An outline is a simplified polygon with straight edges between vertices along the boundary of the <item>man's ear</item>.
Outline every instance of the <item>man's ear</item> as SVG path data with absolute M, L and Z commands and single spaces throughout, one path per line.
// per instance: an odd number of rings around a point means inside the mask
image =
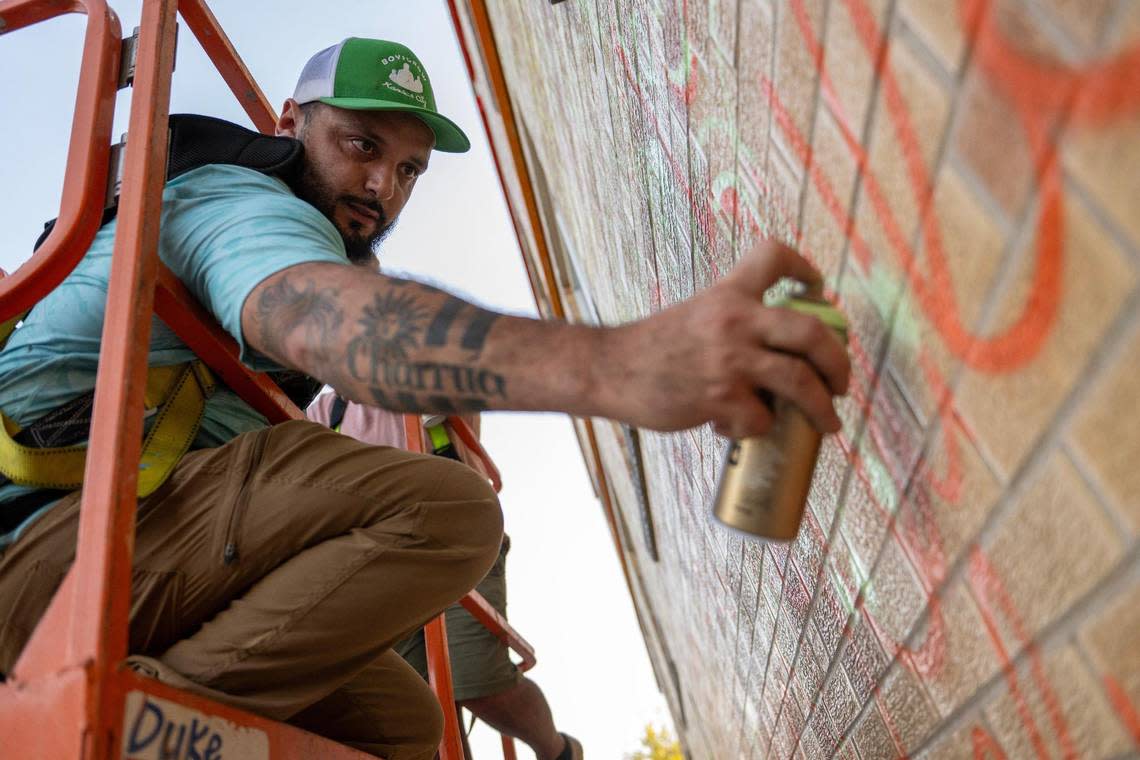
M 296 138 L 302 122 L 305 117 L 301 110 L 299 105 L 296 100 L 289 98 L 284 102 L 281 113 L 277 120 L 275 128 L 275 135 L 280 136 L 284 136 Z

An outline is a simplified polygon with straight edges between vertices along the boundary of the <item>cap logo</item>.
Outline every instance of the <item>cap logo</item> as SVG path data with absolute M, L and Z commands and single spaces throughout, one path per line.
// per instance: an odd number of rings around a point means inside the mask
M 410 69 L 409 63 L 405 62 L 402 68 L 392 70 L 389 76 L 390 80 L 399 86 L 412 92 L 418 94 L 422 94 L 423 90 L 423 85 L 421 81 L 414 76 Z

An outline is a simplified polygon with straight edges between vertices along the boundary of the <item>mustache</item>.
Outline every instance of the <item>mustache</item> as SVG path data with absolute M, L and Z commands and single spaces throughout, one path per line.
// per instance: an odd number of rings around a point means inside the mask
M 346 194 L 340 196 L 337 200 L 347 203 L 351 203 L 362 206 L 374 211 L 378 214 L 377 224 L 382 227 L 386 225 L 388 220 L 383 208 L 379 202 L 373 199 L 359 197 Z

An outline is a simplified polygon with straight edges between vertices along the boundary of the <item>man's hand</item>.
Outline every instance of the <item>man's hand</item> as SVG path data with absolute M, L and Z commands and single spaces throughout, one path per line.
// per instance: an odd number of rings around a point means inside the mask
M 850 365 L 841 342 L 817 318 L 761 305 L 764 291 L 784 275 L 813 285 L 820 275 L 790 248 L 771 242 L 762 244 L 720 282 L 683 303 L 638 322 L 615 328 L 596 328 L 504 316 L 476 307 L 435 288 L 335 264 L 303 264 L 279 272 L 258 285 L 242 307 L 242 328 L 247 344 L 286 366 L 297 368 L 332 385 L 343 397 L 403 412 L 457 413 L 497 409 L 561 411 L 582 416 L 604 416 L 659 430 L 683 429 L 711 421 L 722 434 L 739 438 L 764 432 L 772 420 L 758 393 L 766 391 L 796 403 L 823 433 L 839 429 L 831 395 L 846 392 Z
M 616 329 L 603 367 L 612 366 L 611 375 L 598 384 L 608 414 L 643 427 L 664 430 L 685 429 L 711 420 L 719 433 L 736 439 L 763 433 L 771 423 L 771 411 L 758 394 L 766 390 L 797 405 L 821 432 L 836 432 L 840 427 L 831 396 L 847 392 L 850 365 L 843 343 L 818 319 L 786 309 L 762 306 L 763 293 L 781 277 L 790 277 L 811 286 L 819 283 L 820 275 L 792 249 L 771 241 L 760 244 L 725 278 L 690 299 L 651 317 Z

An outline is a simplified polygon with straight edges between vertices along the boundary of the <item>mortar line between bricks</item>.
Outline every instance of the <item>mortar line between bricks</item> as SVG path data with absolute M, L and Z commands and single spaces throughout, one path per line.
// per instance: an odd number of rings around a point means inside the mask
M 641 186 L 645 201 L 649 233 L 647 243 L 653 267 L 654 279 L 654 286 L 659 298 L 658 309 L 663 308 L 662 282 L 658 260 L 658 252 L 656 242 L 656 228 L 651 181 L 646 161 L 638 161 L 636 170 Z M 631 39 L 627 55 L 631 58 L 633 71 L 639 75 L 641 70 L 640 49 L 636 39 Z M 643 135 L 634 135 L 631 131 L 631 141 L 636 152 L 639 147 L 638 142 L 648 142 Z M 639 106 L 648 110 L 656 104 L 649 99 L 638 99 Z M 650 303 L 650 313 L 654 306 L 652 297 Z M 621 15 L 619 12 L 616 17 L 620 24 Z M 688 151 L 686 151 L 686 161 L 688 161 Z M 623 28 L 619 26 L 619 35 Z M 615 7 L 619 3 L 615 0 Z
M 1058 620 L 1055 631 L 1051 631 L 1051 637 L 1061 640 L 1071 639 L 1071 644 L 1095 682 L 1099 672 L 1080 635 L 1083 624 L 1105 609 L 1112 603 L 1121 600 L 1123 592 L 1140 582 L 1140 544 L 1134 544 L 1123 557 L 1116 570 L 1106 578 L 1103 584 L 1090 591 L 1073 612 Z
M 883 554 L 883 550 L 892 537 L 900 510 L 905 506 L 914 478 L 927 454 L 934 431 L 941 426 L 930 420 L 926 426 L 918 457 L 914 461 L 910 472 L 905 475 L 907 480 L 895 511 L 889 518 L 888 525 L 876 556 L 857 595 L 857 601 L 861 603 L 864 588 L 874 578 Z M 947 147 L 950 143 L 956 113 L 963 98 L 961 87 L 951 88 L 950 106 L 945 121 L 946 126 L 942 133 L 936 153 L 932 177 L 937 178 L 941 170 L 941 165 L 947 152 Z M 889 356 L 889 352 L 894 323 L 894 318 L 897 314 L 898 304 L 905 286 L 901 286 L 899 290 L 899 298 L 896 302 L 892 311 L 890 326 L 884 339 L 884 356 Z M 875 685 L 876 689 L 883 683 L 899 659 L 905 644 L 900 644 L 895 654 L 891 656 L 881 678 Z M 924 44 L 915 35 L 900 35 L 911 48 L 917 46 L 923 53 L 919 56 L 921 60 L 924 56 L 928 62 L 930 58 Z M 906 637 L 905 641 L 909 641 L 914 632 L 919 629 L 917 624 L 923 620 L 929 615 L 930 601 L 934 595 L 927 591 L 928 596 L 927 605 L 917 619 L 916 624 L 912 627 L 910 636 Z M 965 52 L 961 70 L 963 78 L 972 56 L 972 39 Z M 835 662 L 830 664 L 823 681 L 825 685 L 833 670 L 835 663 L 840 660 L 844 648 L 841 641 L 841 646 L 837 649 Z M 887 19 L 882 26 L 884 30 L 890 29 L 896 7 L 893 3 L 888 12 Z M 862 709 L 859 715 L 850 723 L 842 736 L 847 737 L 858 723 L 859 717 L 865 713 Z M 823 689 L 822 685 L 812 704 L 812 710 L 805 722 L 805 730 L 815 709 Z M 923 679 L 917 679 L 919 688 L 928 700 L 932 704 L 927 687 Z M 902 548 L 908 564 L 913 566 L 914 560 L 907 546 L 903 545 Z M 933 203 L 933 196 L 936 183 L 936 178 L 930 188 L 926 203 Z M 868 119 L 868 134 L 872 128 L 870 119 L 874 112 L 874 99 L 872 99 L 872 106 L 869 110 Z M 921 224 L 917 224 L 914 234 L 915 244 L 921 235 Z M 815 596 L 818 592 L 818 587 L 813 594 L 809 610 L 814 610 L 815 602 Z M 873 396 L 869 396 L 868 407 L 870 411 L 873 404 Z M 857 179 L 861 190 L 862 174 L 858 174 Z M 922 578 L 924 574 L 914 571 L 917 577 Z M 899 28 L 905 26 L 900 18 L 898 24 Z M 920 203 L 920 220 L 924 209 Z M 838 524 L 840 517 L 837 513 L 835 522 Z M 876 79 L 875 83 L 877 86 L 880 80 Z M 877 643 L 879 637 L 875 635 Z M 874 698 L 867 701 L 874 702 Z M 900 389 L 905 386 L 899 385 Z
M 734 262 L 739 261 L 744 252 L 739 250 L 738 230 L 740 222 L 741 193 L 739 189 L 741 172 L 740 165 L 740 146 L 743 129 L 741 122 L 741 91 L 740 72 L 745 69 L 741 64 L 741 3 L 747 0 L 737 0 L 735 22 L 733 64 L 736 75 L 735 109 L 734 113 L 733 168 L 733 213 L 730 237 L 730 250 Z
M 951 145 L 948 149 L 945 165 L 959 176 L 992 219 L 998 223 L 1002 231 L 1004 240 L 1008 241 L 1016 236 L 1020 229 L 1022 213 L 1012 215 L 1003 207 L 975 170 L 965 160 L 955 146 Z M 1031 206 L 1028 191 L 1024 206 Z M 1006 255 L 1004 244 L 1002 256 Z
M 748 670 L 745 677 L 743 701 L 745 706 L 745 714 L 747 710 L 747 705 L 751 703 L 749 687 L 753 681 L 753 677 L 756 672 L 756 659 L 750 655 L 755 648 L 755 640 L 757 635 L 755 615 L 754 613 L 752 642 L 750 644 L 750 652 Z M 765 604 L 764 600 L 760 598 L 761 593 L 760 586 L 764 572 L 765 552 L 760 551 L 760 574 L 756 581 L 757 603 L 757 612 L 760 604 Z M 753 740 L 751 747 L 755 751 L 758 740 Z M 743 734 L 746 728 L 746 722 L 742 722 L 741 733 Z
M 1130 327 L 1137 319 L 1137 313 L 1140 309 L 1140 285 L 1134 284 L 1130 292 L 1095 346 L 1083 357 L 1084 366 L 1073 381 L 1073 386 L 1059 402 L 1051 420 L 1046 424 L 1029 450 L 1004 483 L 1006 492 L 1002 498 L 1018 488 L 1015 484 L 1024 478 L 1025 470 L 1034 468 L 1038 459 L 1047 458 L 1060 432 L 1088 392 L 1088 387 L 1095 384 L 1095 380 L 1112 361 L 1116 349 L 1123 351 L 1122 344 Z M 989 463 L 990 455 L 980 446 L 978 450 L 990 468 L 997 466 Z M 1001 508 L 1001 501 L 991 510 L 990 517 Z M 985 327 L 988 320 L 982 320 Z
M 1046 33 L 1049 41 L 1057 46 L 1064 62 L 1070 64 L 1074 62 L 1083 60 L 1089 51 L 1066 31 L 1065 25 L 1037 3 L 1025 3 L 1020 6 L 1035 22 L 1037 29 Z
M 1111 213 L 1106 210 L 1095 198 L 1086 186 L 1077 178 L 1073 176 L 1061 166 L 1063 186 L 1067 193 L 1080 199 L 1084 207 L 1112 240 L 1129 258 L 1134 267 L 1140 267 L 1140 241 L 1133 240 Z
M 1132 541 L 1132 529 L 1121 509 L 1121 505 L 1117 505 L 1114 499 L 1109 496 L 1102 483 L 1091 470 L 1091 465 L 1082 452 L 1073 445 L 1072 441 L 1067 439 L 1060 442 L 1058 447 L 1068 458 L 1086 487 L 1092 492 L 1106 519 L 1110 522 L 1120 535 L 1123 542 L 1127 545 Z
M 691 63 L 694 54 L 689 35 L 689 16 L 691 9 L 687 0 L 682 0 L 683 55 L 682 66 L 686 77 L 683 102 L 685 103 L 685 166 L 688 184 L 693 190 L 694 196 L 688 205 L 688 243 L 691 275 L 690 292 L 697 292 L 697 236 L 694 228 L 698 223 L 694 216 L 693 207 L 695 200 L 696 188 L 704 186 L 695 181 L 693 163 L 692 105 L 688 101 L 688 78 L 695 75 Z M 711 160 L 706 156 L 705 160 L 708 164 Z M 666 115 L 666 120 L 670 119 L 671 115 Z M 710 207 L 709 214 L 714 214 Z M 710 250 L 703 255 L 710 255 Z M 715 230 L 715 219 L 712 223 Z
M 814 162 L 816 158 L 814 149 L 819 109 L 822 102 L 821 94 L 823 74 L 826 64 L 826 46 L 821 44 L 821 60 L 815 63 L 817 73 L 813 80 L 813 87 L 806 134 L 810 159 Z M 811 181 L 807 167 L 800 167 L 800 180 L 801 186 L 798 199 L 795 223 L 797 231 L 797 244 L 802 235 L 806 202 L 811 186 Z M 833 3 L 828 1 L 823 3 L 820 25 L 820 39 L 825 41 L 828 30 L 830 14 Z
M 736 0 L 735 17 L 733 61 L 736 85 L 735 94 L 733 156 L 732 160 L 734 201 L 730 237 L 730 252 L 733 262 L 739 261 L 743 253 L 739 249 L 737 236 L 740 219 L 741 194 L 739 188 L 740 175 L 741 109 L 741 91 L 740 72 L 744 69 L 741 65 L 741 0 Z M 736 701 L 739 706 L 737 740 L 738 755 L 742 754 L 746 739 L 745 734 L 747 703 L 747 686 L 752 667 L 751 654 L 755 639 L 755 614 L 754 610 L 747 645 L 748 669 L 741 683 L 741 693 Z M 741 628 L 741 620 L 745 613 L 745 608 L 741 600 L 745 572 L 744 563 L 744 542 L 742 541 L 740 551 L 740 579 L 737 594 L 738 606 L 736 632 L 738 643 L 735 653 L 739 656 Z M 736 686 L 736 672 L 733 676 L 734 699 Z M 753 592 L 759 595 L 758 586 Z M 749 750 L 753 743 L 748 742 Z M 694 264 L 694 279 L 696 271 Z
M 759 689 L 756 693 L 758 714 L 763 721 L 762 697 L 766 688 L 768 672 L 771 664 L 772 651 L 776 644 L 776 634 L 779 623 L 779 611 L 778 607 L 773 613 L 773 622 L 771 636 L 765 658 L 763 672 L 760 677 Z M 775 82 L 778 48 L 777 43 L 781 4 L 775 2 L 770 4 L 771 12 L 770 16 L 772 33 L 768 61 L 769 65 L 768 80 Z M 764 181 L 772 174 L 771 164 L 774 139 L 772 129 L 773 119 L 771 107 L 764 110 L 768 119 L 763 163 Z M 768 733 L 768 743 L 763 750 L 765 757 L 770 749 L 775 727 L 771 726 Z M 764 554 L 770 557 L 770 549 L 765 545 Z M 783 587 L 781 582 L 780 593 L 777 598 L 782 597 Z M 758 598 L 758 602 L 767 603 L 766 599 L 762 600 Z M 762 588 L 758 588 L 758 594 L 763 594 Z M 756 633 L 754 628 L 754 648 Z M 763 575 L 759 582 L 763 583 Z
M 770 165 L 770 157 L 773 141 L 773 108 L 764 108 L 764 115 L 766 119 L 765 130 L 766 139 L 763 148 L 763 156 L 757 157 L 759 176 L 753 178 L 759 196 L 758 204 L 766 191 L 764 188 L 771 185 L 770 178 L 772 171 Z M 768 80 L 774 82 L 776 73 L 777 39 L 778 17 L 780 4 L 776 2 L 770 2 L 767 7 L 769 8 L 768 14 L 772 32 L 770 36 L 768 55 Z M 771 220 L 765 217 L 764 222 L 771 230 Z
M 894 321 L 901 299 L 902 287 L 900 287 L 899 293 L 899 297 L 892 306 L 891 316 L 889 319 L 888 326 L 884 340 L 884 347 L 882 356 L 879 363 L 879 368 L 875 374 L 875 382 L 872 388 L 868 393 L 868 399 L 873 399 L 873 395 L 877 390 L 879 373 L 882 371 L 883 361 L 889 354 L 890 344 L 893 333 Z M 910 485 L 918 468 L 922 461 L 929 441 L 929 429 L 920 448 L 920 454 L 913 463 L 911 468 L 911 472 L 905 475 L 907 485 L 905 487 L 904 496 L 899 498 L 905 498 L 905 494 L 909 492 Z M 897 509 L 896 513 L 892 516 L 890 524 L 884 540 L 874 561 L 871 569 L 867 574 L 864 586 L 873 576 L 874 569 L 876 569 L 882 553 L 882 549 L 886 544 L 886 540 L 889 540 L 897 514 Z M 895 6 L 893 2 L 887 13 L 887 20 L 884 24 L 884 29 L 888 28 L 894 16 Z M 940 153 L 944 153 L 944 148 L 949 138 L 949 126 L 944 131 L 941 141 Z M 807 720 L 805 720 L 805 727 L 815 710 L 819 695 L 822 693 L 822 686 L 812 705 L 812 709 Z M 813 593 L 813 597 L 809 606 L 809 610 L 814 610 L 816 596 L 818 593 L 818 586 Z M 828 666 L 827 675 L 824 679 L 825 684 L 833 669 L 835 662 Z M 843 650 L 843 645 L 835 652 L 836 662 L 840 658 Z M 916 223 L 916 228 L 913 235 L 916 239 L 920 233 L 922 227 Z M 841 510 L 836 516 L 833 527 L 837 526 L 841 518 Z M 913 565 L 913 561 L 908 552 L 907 557 L 908 561 Z M 920 687 L 926 692 L 925 684 L 920 683 Z M 869 131 L 873 128 L 869 121 L 867 129 Z M 853 722 L 848 728 L 848 732 L 855 725 Z M 947 124 L 949 125 L 950 117 L 948 113 L 947 120 Z M 868 400 L 868 409 L 873 402 Z M 849 626 L 852 615 L 849 615 L 848 624 Z M 860 590 L 857 599 L 861 597 L 862 591 Z M 831 540 L 829 540 L 828 548 L 830 551 Z M 882 683 L 881 678 L 876 687 Z M 873 113 L 874 107 L 868 110 Z M 797 740 L 797 747 L 800 741 Z M 878 80 L 876 80 L 876 85 L 878 84 Z M 860 174 L 859 179 L 862 179 Z M 927 694 L 928 699 L 930 694 Z M 845 631 L 847 627 L 845 624 Z
M 940 598 L 945 592 L 964 572 L 962 568 L 969 562 L 969 551 L 963 550 L 948 569 L 941 584 L 927 592 L 928 598 L 926 605 L 899 646 L 899 652 L 909 647 L 921 629 L 921 625 L 929 615 L 931 600 L 936 597 Z M 1134 289 L 1130 302 L 1121 308 L 1116 331 L 1111 331 L 1102 342 L 1101 350 L 1110 351 L 1125 340 L 1135 312 L 1140 311 L 1140 288 Z M 986 521 L 971 540 L 963 546 L 981 546 L 988 526 L 1004 501 L 1012 501 L 1013 485 L 1009 485 L 995 506 L 987 515 Z M 930 425 L 929 432 L 922 445 L 922 451 L 916 471 L 925 457 L 934 434 L 939 426 L 945 424 L 945 421 Z M 951 403 L 957 383 L 957 377 L 953 385 L 949 385 L 940 406 Z M 915 753 L 922 747 L 927 746 L 946 732 L 941 728 L 936 728 L 931 737 L 923 741 Z M 910 486 L 900 499 L 897 514 L 906 506 Z M 908 545 L 902 543 L 901 547 L 909 562 L 914 562 Z M 924 679 L 919 678 L 919 686 L 929 699 L 929 692 Z M 951 715 L 967 708 L 976 701 L 973 697 Z M 1043 439 L 1037 446 L 1038 450 L 1045 448 L 1048 443 Z M 888 667 L 887 674 L 898 658 L 896 653 Z M 1003 670 L 994 675 L 995 682 L 1000 682 Z M 1019 657 L 1027 652 L 1024 648 L 1013 660 L 1017 662 Z M 935 419 L 941 418 L 941 412 L 936 412 Z M 873 572 L 867 575 L 869 581 L 874 577 Z M 960 367 L 959 378 L 966 370 Z M 887 535 L 889 539 L 892 530 L 888 529 Z M 1078 395 L 1078 390 L 1074 390 L 1072 395 Z M 1111 343 L 1113 348 L 1104 348 Z M 980 610 L 982 605 L 976 603 Z M 874 564 L 877 570 L 878 561 Z M 1101 509 L 1107 508 L 1101 504 Z M 892 515 L 892 527 L 894 519 Z
M 1136 545 L 1121 558 L 1120 563 L 1103 579 L 1102 583 L 1072 604 L 1065 614 L 1039 631 L 1031 641 L 1036 656 L 1041 657 L 1062 649 L 1073 639 L 1072 646 L 1079 644 L 1074 635 L 1083 619 L 1087 619 L 1089 610 L 1103 606 L 1112 592 L 1118 593 L 1121 587 L 1136 580 L 1140 566 L 1140 545 Z M 1008 665 L 999 667 L 996 672 L 982 683 L 976 692 L 943 719 L 937 730 L 915 748 L 915 754 L 921 753 L 946 734 L 973 710 L 984 716 L 987 709 L 1008 691 L 1004 683 L 1006 671 L 1023 672 L 1031 665 L 1030 647 L 1026 646 L 1010 656 Z M 968 583 L 966 590 L 974 604 L 981 607 Z
M 864 169 L 860 170 L 857 166 L 850 193 L 850 200 L 844 234 L 844 243 L 839 257 L 840 264 L 836 279 L 836 291 L 846 272 L 850 258 L 852 232 L 857 224 L 857 213 L 862 193 L 863 176 L 870 170 L 870 152 L 876 148 L 870 144 L 876 121 L 876 105 L 880 99 L 882 76 L 873 76 L 868 97 L 868 103 L 859 135 L 859 144 L 865 148 L 868 160 Z M 883 23 L 883 42 L 872 61 L 872 72 L 881 72 L 884 67 L 884 59 L 891 44 L 890 24 Z M 896 0 L 890 0 L 884 18 L 892 23 L 896 13 Z M 845 114 L 832 113 L 833 118 L 840 122 L 846 122 Z M 819 38 L 822 45 L 826 38 Z
M 1073 399 L 1079 395 L 1079 389 L 1071 392 L 1046 430 L 1031 454 L 1022 464 L 974 536 L 965 546 L 982 548 L 989 534 L 1001 524 L 1005 514 L 1027 484 L 1027 479 L 1046 461 L 1054 448 L 1053 444 L 1067 414 L 1062 413 L 1071 410 Z M 979 690 L 942 721 L 951 723 L 950 718 L 988 700 L 990 691 L 1000 690 L 1004 669 L 1000 669 Z M 967 550 L 962 552 L 949 569 L 935 594 L 939 596 L 963 575 L 971 553 Z M 1035 632 L 1028 645 L 1020 645 L 1010 659 L 1014 668 L 1029 656 L 1029 645 L 1038 644 L 1044 632 L 1054 628 L 1052 624 L 1041 631 Z M 1140 306 L 1140 290 L 1134 290 L 1130 304 L 1121 310 L 1122 316 L 1116 332 L 1123 332 L 1127 327 L 1126 317 L 1130 317 Z M 940 727 L 914 751 L 920 751 L 945 733 Z M 1068 618 L 1074 609 L 1080 606 L 1082 599 L 1077 599 L 1058 621 Z M 920 629 L 916 624 L 904 641 L 909 643 Z M 1103 343 L 1120 343 L 1123 336 L 1115 335 L 1114 340 Z M 1107 586 L 1114 572 L 1110 572 L 1102 584 Z M 967 582 L 966 590 L 973 599 L 974 591 Z M 929 601 L 919 621 L 929 613 Z M 1135 546 L 1125 556 L 1135 555 L 1138 550 Z M 1096 594 L 1099 589 L 1092 589 L 1086 596 Z M 980 610 L 983 606 L 975 598 L 974 603 Z
M 1110 35 L 1120 29 L 1129 7 L 1129 3 L 1135 0 L 1116 0 L 1114 6 L 1107 14 L 1095 42 L 1099 50 L 1106 50 L 1110 45 L 1120 42 L 1118 38 L 1110 39 Z
M 823 548 L 823 554 L 805 616 L 806 624 L 814 624 L 815 601 L 820 592 L 820 583 L 826 580 L 824 576 L 831 553 L 831 549 L 838 536 L 839 525 L 845 512 L 845 502 L 855 464 L 849 464 L 840 486 L 836 511 L 829 526 L 827 543 Z M 825 46 L 829 29 L 831 2 L 826 2 L 824 8 L 820 31 L 816 31 L 816 40 L 820 42 L 823 58 L 816 66 L 818 72 L 815 78 L 811 121 L 808 126 L 812 136 L 807 145 L 814 145 L 815 131 L 823 101 L 821 96 L 824 75 L 827 71 L 827 50 Z M 855 458 L 866 430 L 866 421 L 870 416 L 872 400 L 878 388 L 880 374 L 886 360 L 890 334 L 898 304 L 898 297 L 891 306 L 891 317 L 887 330 L 881 357 L 877 358 L 877 369 L 870 381 L 865 410 L 860 421 L 860 425 L 852 442 L 852 451 Z M 872 60 L 872 71 L 879 71 L 883 60 L 887 55 L 893 36 L 890 32 L 895 16 L 896 0 L 890 0 L 881 26 L 882 40 L 876 59 Z M 788 688 L 795 673 L 804 636 L 804 629 L 799 629 L 789 668 L 788 681 L 784 688 L 772 727 L 773 739 L 783 713 L 783 705 L 788 695 Z M 873 116 L 879 96 L 881 76 L 873 79 L 864 121 L 863 146 L 869 140 L 873 124 Z M 804 725 L 791 747 L 791 755 L 795 753 L 815 711 L 815 704 L 832 669 L 830 664 L 804 718 Z M 850 247 L 850 229 L 845 231 L 844 244 L 839 256 L 839 270 L 836 277 L 836 293 L 841 292 L 840 285 L 846 274 Z M 864 172 L 856 172 L 848 203 L 849 226 L 854 228 L 858 197 Z M 805 166 L 803 181 L 805 188 L 800 192 L 797 228 L 803 229 L 804 212 L 809 188 L 808 173 Z M 844 649 L 844 637 L 840 636 L 834 657 Z M 844 625 L 844 632 L 848 628 L 853 613 L 849 613 Z M 772 647 L 776 645 L 775 631 L 773 631 Z M 782 604 L 786 579 L 780 597 Z M 839 114 L 832 114 L 838 120 Z M 775 24 L 773 28 L 779 28 L 779 24 Z M 789 547 L 789 560 L 792 551 Z M 815 158 L 813 149 L 812 160 Z

